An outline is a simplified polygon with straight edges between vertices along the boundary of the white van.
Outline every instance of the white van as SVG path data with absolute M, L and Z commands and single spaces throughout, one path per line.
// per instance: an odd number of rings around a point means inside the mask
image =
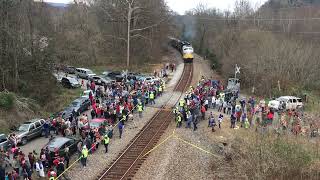
M 88 78 L 97 75 L 95 74 L 91 71 L 91 70 L 83 68 L 76 68 L 76 74 L 78 78 L 88 79 Z
M 268 107 L 272 108 L 276 110 L 286 110 L 293 109 L 293 110 L 301 108 L 303 106 L 302 99 L 297 97 L 291 96 L 281 96 L 275 100 L 269 101 L 268 106 Z

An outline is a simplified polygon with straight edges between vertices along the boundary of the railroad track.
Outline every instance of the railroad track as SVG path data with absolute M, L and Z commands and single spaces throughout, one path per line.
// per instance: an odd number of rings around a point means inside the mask
M 162 135 L 165 131 L 174 117 L 173 113 L 164 109 L 160 109 L 153 117 L 142 129 L 129 144 L 119 155 L 106 170 L 102 173 L 98 175 L 97 180 L 113 180 L 132 179 L 148 155 L 144 156 L 147 152 L 151 150 L 158 142 Z M 193 64 L 185 64 L 182 76 L 174 90 L 181 92 L 180 98 L 177 99 L 177 103 L 181 97 L 183 93 L 191 82 L 193 71 Z

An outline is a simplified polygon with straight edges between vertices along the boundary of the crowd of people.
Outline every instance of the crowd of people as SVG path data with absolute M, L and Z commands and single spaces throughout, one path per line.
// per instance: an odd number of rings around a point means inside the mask
M 286 133 L 288 129 L 292 133 L 297 135 L 303 132 L 302 125 L 303 112 L 292 109 L 281 111 L 275 111 L 267 106 L 267 102 L 263 97 L 258 100 L 254 97 L 244 98 L 246 97 L 239 97 L 239 91 L 235 90 L 229 91 L 224 89 L 224 88 L 219 81 L 202 77 L 196 87 L 190 87 L 183 98 L 173 110 L 175 116 L 177 127 L 180 128 L 185 121 L 185 128 L 191 128 L 191 124 L 193 126 L 193 130 L 197 130 L 197 124 L 202 120 L 208 120 L 208 127 L 212 128 L 213 133 L 215 131 L 215 127 L 222 128 L 222 122 L 226 119 L 230 119 L 230 128 L 245 128 L 268 129 L 266 130 L 272 129 L 277 132 L 281 131 Z M 214 115 L 213 110 L 217 111 L 217 116 Z M 212 110 L 209 115 L 207 113 L 208 109 Z M 273 123 L 276 117 L 277 123 Z
M 109 144 L 111 139 L 114 138 L 114 129 L 117 128 L 119 132 L 119 138 L 122 137 L 124 126 L 126 122 L 133 118 L 132 113 L 136 112 L 140 118 L 142 118 L 144 109 L 147 104 L 155 104 L 155 99 L 163 94 L 165 87 L 165 82 L 161 80 L 156 80 L 153 82 L 145 82 L 141 80 L 131 79 L 129 81 L 123 82 L 113 82 L 102 86 L 98 86 L 92 81 L 88 81 L 86 88 L 90 91 L 88 98 L 91 104 L 89 114 L 77 114 L 74 110 L 67 118 L 60 114 L 48 118 L 43 126 L 45 137 L 49 138 L 49 141 L 53 139 L 54 135 L 65 136 L 73 136 L 81 139 L 77 145 L 78 159 L 83 167 L 87 167 L 87 158 L 90 153 L 94 153 L 100 145 L 104 147 L 104 152 L 108 153 Z M 202 77 L 196 87 L 191 86 L 186 93 L 183 99 L 181 99 L 173 110 L 177 128 L 181 128 L 184 123 L 186 128 L 197 130 L 197 124 L 201 121 L 208 120 L 208 128 L 212 128 L 212 132 L 222 128 L 222 124 L 228 119 L 230 120 L 230 128 L 266 128 L 271 126 L 275 118 L 275 113 L 278 113 L 280 122 L 277 128 L 284 130 L 290 129 L 292 133 L 297 134 L 301 133 L 302 114 L 296 111 L 292 110 L 280 112 L 276 112 L 266 106 L 266 101 L 262 98 L 259 100 L 253 97 L 247 98 L 239 98 L 239 91 L 227 92 L 219 81 Z M 65 176 L 64 172 L 69 166 L 70 156 L 69 149 L 65 147 L 63 155 L 58 152 L 52 152 L 47 148 L 43 149 L 39 152 L 32 151 L 25 155 L 18 146 L 15 135 L 11 134 L 9 138 L 11 146 L 8 150 L 1 149 L 1 162 L 3 162 L 0 171 L 0 176 L 7 180 L 26 179 L 30 180 L 34 177 L 54 179 L 61 176 Z M 106 120 L 98 127 L 90 128 L 90 120 L 96 118 L 102 118 Z M 174 71 L 175 66 L 170 65 L 164 68 Z M 167 74 L 165 70 L 160 74 Z M 35 172 L 37 176 L 31 176 Z M 216 109 L 217 113 L 212 112 Z M 207 112 L 211 109 L 210 113 Z
M 165 82 L 160 78 L 150 82 L 138 79 L 132 78 L 128 81 L 116 82 L 114 81 L 103 86 L 96 85 L 94 81 L 89 81 L 85 86 L 90 92 L 88 97 L 91 104 L 89 109 L 89 113 L 78 114 L 74 111 L 70 114 L 59 113 L 48 118 L 43 126 L 43 130 L 44 134 L 50 141 L 54 139 L 54 135 L 63 136 L 73 136 L 81 139 L 77 145 L 78 157 L 83 167 L 85 167 L 88 154 L 93 153 L 98 149 L 101 143 L 107 154 L 109 142 L 114 136 L 114 130 L 116 127 L 119 131 L 119 139 L 122 136 L 125 123 L 133 117 L 132 112 L 138 113 L 139 118 L 143 118 L 143 112 L 147 104 L 156 104 L 155 99 L 163 94 L 165 87 Z M 31 152 L 25 155 L 18 146 L 15 135 L 11 134 L 9 140 L 12 147 L 6 150 L 1 148 L 1 162 L 0 177 L 7 180 L 26 179 L 30 180 L 34 177 L 44 178 L 46 177 L 52 180 L 60 176 L 65 176 L 64 171 L 69 165 L 70 156 L 69 149 L 65 148 L 63 153 L 56 152 L 52 153 L 48 148 L 40 150 L 42 152 Z M 106 119 L 99 127 L 91 128 L 89 121 L 96 118 Z M 169 67 L 165 67 L 161 71 L 162 76 L 167 73 Z M 35 171 L 37 176 L 31 176 Z

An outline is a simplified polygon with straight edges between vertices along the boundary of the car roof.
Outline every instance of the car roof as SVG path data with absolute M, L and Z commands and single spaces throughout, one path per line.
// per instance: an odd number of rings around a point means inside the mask
M 62 77 L 64 78 L 69 79 L 78 80 L 76 78 L 72 77 L 71 77 L 67 76 L 69 77 Z
M 43 119 L 32 119 L 27 121 L 26 121 L 22 124 L 29 124 L 34 123 Z
M 75 69 L 87 71 L 92 71 L 90 69 L 82 68 L 77 68 Z
M 67 142 L 73 139 L 69 138 L 63 137 L 57 137 L 53 139 L 54 140 L 49 141 L 47 145 L 45 146 L 56 147 L 60 147 Z
M 88 97 L 80 97 L 77 99 L 75 100 L 82 101 L 89 99 Z
M 107 119 L 101 118 L 96 118 L 89 121 L 92 122 L 102 122 L 106 120 Z
M 294 96 L 282 96 L 278 98 L 285 99 L 302 99 Z
M 89 93 L 94 91 L 91 90 L 87 90 L 83 91 L 83 93 Z

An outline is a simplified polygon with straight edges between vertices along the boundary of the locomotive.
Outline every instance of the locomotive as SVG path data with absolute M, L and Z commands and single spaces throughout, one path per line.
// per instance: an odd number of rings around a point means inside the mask
M 169 44 L 174 48 L 178 50 L 181 54 L 184 61 L 184 63 L 192 63 L 193 61 L 194 56 L 193 54 L 194 50 L 192 46 L 189 42 L 185 41 L 181 41 L 178 39 L 171 37 L 169 37 Z

